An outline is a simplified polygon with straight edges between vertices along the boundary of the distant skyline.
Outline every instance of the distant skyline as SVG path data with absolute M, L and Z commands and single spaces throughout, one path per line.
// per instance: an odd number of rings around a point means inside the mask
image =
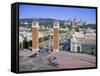
M 87 8 L 83 8 L 69 7 L 58 7 L 48 6 L 44 6 L 30 5 L 20 5 L 19 8 L 19 17 L 20 19 L 29 18 L 48 18 L 61 20 L 65 20 L 72 19 L 76 18 L 76 20 L 81 20 L 82 18 L 82 21 L 86 21 L 86 22 L 95 24 L 96 22 L 96 9 L 94 8 L 89 8 L 91 9 Z

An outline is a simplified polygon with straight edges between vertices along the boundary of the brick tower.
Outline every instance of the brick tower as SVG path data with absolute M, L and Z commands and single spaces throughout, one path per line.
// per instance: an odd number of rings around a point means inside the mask
M 36 53 L 38 53 L 39 49 L 39 29 L 38 31 L 39 27 L 39 23 L 37 22 L 32 22 L 32 50 L 33 54 Z
M 59 51 L 59 22 L 57 21 L 56 20 L 53 24 L 53 51 L 55 52 Z

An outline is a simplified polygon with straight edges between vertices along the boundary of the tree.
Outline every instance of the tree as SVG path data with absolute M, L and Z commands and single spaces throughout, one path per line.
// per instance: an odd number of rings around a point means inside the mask
M 26 49 L 28 48 L 28 43 L 26 38 L 25 36 L 23 43 L 23 48 Z
M 28 42 L 28 46 L 32 46 L 32 40 L 31 40 L 29 41 Z

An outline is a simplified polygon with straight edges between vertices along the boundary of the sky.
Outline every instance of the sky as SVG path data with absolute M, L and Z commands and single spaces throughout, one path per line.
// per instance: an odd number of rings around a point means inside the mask
M 94 8 L 89 9 L 91 8 L 79 8 L 73 7 L 75 8 L 71 7 L 60 7 L 46 6 L 41 6 L 37 5 L 39 6 L 35 5 L 19 5 L 19 17 L 20 19 L 27 18 L 48 18 L 61 20 L 65 20 L 77 18 L 75 19 L 78 20 L 86 21 L 86 22 L 95 24 L 96 22 L 96 9 Z

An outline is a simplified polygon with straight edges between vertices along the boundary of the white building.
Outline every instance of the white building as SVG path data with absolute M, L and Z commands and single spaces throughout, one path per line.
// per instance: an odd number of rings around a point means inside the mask
M 23 44 L 24 38 L 23 36 L 19 34 L 19 48 L 23 48 Z
M 85 33 L 76 32 L 73 34 L 71 35 L 73 35 L 71 40 L 71 44 L 70 49 L 71 47 L 70 51 L 73 52 L 82 52 L 95 55 L 96 53 L 96 35 L 92 29 L 88 28 L 84 31 L 86 33 L 84 34 Z

